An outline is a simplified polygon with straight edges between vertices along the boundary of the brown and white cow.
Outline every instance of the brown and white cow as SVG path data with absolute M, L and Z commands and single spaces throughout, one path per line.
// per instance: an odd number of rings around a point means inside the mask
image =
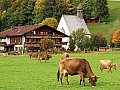
M 100 69 L 102 74 L 103 69 L 109 69 L 108 72 L 108 73 L 111 72 L 112 74 L 112 69 L 111 71 L 112 68 L 116 70 L 116 63 L 115 65 L 112 61 L 108 60 L 101 60 L 100 63 Z
M 95 76 L 93 73 L 88 61 L 84 59 L 74 58 L 65 58 L 67 59 L 59 62 L 59 67 L 57 75 L 58 80 L 59 82 L 59 77 L 62 85 L 62 77 L 64 74 L 64 78 L 65 77 L 68 84 L 69 84 L 68 77 L 68 75 L 72 75 L 70 76 L 80 74 L 80 84 L 81 86 L 81 81 L 83 81 L 85 87 L 85 78 L 89 78 L 89 82 L 93 85 L 91 86 L 96 86 L 97 79 L 100 77 Z

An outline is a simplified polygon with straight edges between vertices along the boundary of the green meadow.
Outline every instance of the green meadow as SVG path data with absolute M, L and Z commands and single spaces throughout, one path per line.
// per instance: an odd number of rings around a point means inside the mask
M 69 79 L 70 85 L 68 86 L 64 78 L 63 79 L 63 84 L 61 87 L 60 82 L 57 81 L 57 76 L 56 76 L 58 68 L 58 64 L 60 57 L 61 59 L 62 54 L 53 54 L 51 59 L 46 62 L 45 64 L 43 60 L 41 63 L 37 63 L 39 62 L 33 58 L 34 59 L 28 59 L 30 58 L 26 55 L 20 56 L 10 56 L 6 57 L 0 56 L 0 90 L 119 90 L 120 88 L 120 66 L 119 68 L 120 62 L 120 51 L 115 51 L 113 52 L 99 52 L 89 53 L 83 54 L 85 53 L 80 53 L 70 54 L 70 57 L 74 58 L 75 57 L 80 58 L 84 58 L 88 60 L 93 71 L 95 75 L 100 76 L 102 76 L 98 79 L 97 84 L 97 85 L 94 89 L 89 82 L 88 84 L 87 78 L 86 80 L 86 86 L 80 85 L 79 84 L 79 80 L 80 76 L 78 75 L 73 76 L 69 76 Z M 99 61 L 103 59 L 111 60 L 114 62 L 118 64 L 117 70 L 111 70 L 113 71 L 112 73 L 108 73 L 108 70 L 103 70 L 103 73 L 100 72 L 99 65 Z
M 91 33 L 98 33 L 98 32 L 103 34 L 107 39 L 108 41 L 110 39 L 112 34 L 115 30 L 120 28 L 120 1 L 118 2 L 119 1 L 114 2 L 116 1 L 109 1 L 108 4 L 109 12 L 110 14 L 108 19 L 107 20 L 103 20 L 103 21 L 107 21 L 107 23 L 103 22 L 104 23 L 100 23 L 88 24 L 88 27 Z

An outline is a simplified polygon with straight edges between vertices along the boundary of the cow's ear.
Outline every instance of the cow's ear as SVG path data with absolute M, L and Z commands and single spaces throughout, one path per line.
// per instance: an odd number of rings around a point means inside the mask
M 101 77 L 99 76 L 95 76 L 98 78 L 97 79 Z

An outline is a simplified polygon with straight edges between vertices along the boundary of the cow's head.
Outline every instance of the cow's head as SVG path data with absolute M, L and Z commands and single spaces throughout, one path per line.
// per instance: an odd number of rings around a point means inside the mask
M 101 77 L 99 76 L 91 76 L 90 78 L 89 76 L 89 81 L 93 87 L 96 86 L 97 79 Z
M 113 63 L 112 66 L 112 68 L 116 70 L 117 64 Z

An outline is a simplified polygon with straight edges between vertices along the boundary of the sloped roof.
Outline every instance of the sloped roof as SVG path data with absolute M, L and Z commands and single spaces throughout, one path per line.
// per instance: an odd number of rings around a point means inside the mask
M 41 27 L 47 27 L 51 29 L 51 30 L 55 30 L 55 32 L 58 32 L 66 36 L 67 36 L 67 35 L 57 30 L 52 28 L 52 27 L 47 26 L 49 25 L 27 25 L 25 26 L 16 26 L 12 28 L 10 28 L 4 31 L 0 32 L 0 37 L 13 36 L 21 36 L 29 32 Z
M 81 18 L 75 15 L 63 15 L 64 18 L 68 28 L 71 34 L 74 30 L 81 29 L 83 28 L 85 33 L 88 34 L 90 34 L 90 31 L 89 31 L 87 26 L 83 18 Z

